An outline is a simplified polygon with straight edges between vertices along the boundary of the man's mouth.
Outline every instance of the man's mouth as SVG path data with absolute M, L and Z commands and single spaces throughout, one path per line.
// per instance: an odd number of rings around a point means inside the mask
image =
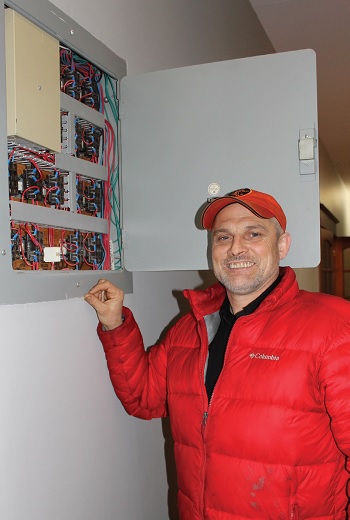
M 252 262 L 244 261 L 246 262 L 240 261 L 242 262 L 231 262 L 226 264 L 226 268 L 227 267 L 230 269 L 235 269 L 252 267 L 255 264 Z

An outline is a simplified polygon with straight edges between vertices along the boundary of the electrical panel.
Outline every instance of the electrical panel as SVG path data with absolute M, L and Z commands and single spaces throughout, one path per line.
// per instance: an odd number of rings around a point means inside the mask
M 2 186 L 1 199 L 6 199 L 9 212 L 1 230 L 2 246 L 0 260 L 9 278 L 2 280 L 1 303 L 16 303 L 64 298 L 83 295 L 99 278 L 110 278 L 120 273 L 118 282 L 127 292 L 131 287 L 131 275 L 123 270 L 121 234 L 120 170 L 118 153 L 119 129 L 119 81 L 125 73 L 125 63 L 71 20 L 60 17 L 61 22 L 71 24 L 68 37 L 56 27 L 57 9 L 53 10 L 49 2 L 41 2 L 39 19 L 24 13 L 20 2 L 7 2 L 2 13 L 5 48 L 7 131 L 6 147 L 8 182 L 6 197 Z M 55 30 L 47 31 L 47 16 L 54 16 Z M 77 49 L 77 41 L 82 47 Z
M 11 212 L 11 241 L 13 270 L 121 270 L 120 219 L 118 193 L 118 166 L 116 162 L 116 136 L 118 120 L 118 103 L 116 91 L 116 81 L 93 64 L 62 44 L 11 9 L 5 9 L 6 61 L 12 73 L 7 75 L 8 139 L 8 171 Z M 25 67 L 34 52 L 40 67 Z
M 316 74 L 315 54 L 311 51 L 299 51 L 226 61 L 130 76 L 126 76 L 126 63 L 47 0 L 7 0 L 0 16 L 0 29 L 6 42 L 6 53 L 0 46 L 0 67 L 6 68 L 7 98 L 0 96 L 0 111 L 8 114 L 7 121 L 0 121 L 0 160 L 7 174 L 0 177 L 0 303 L 19 303 L 69 298 L 82 295 L 100 278 L 110 279 L 127 293 L 132 290 L 132 271 L 148 270 L 205 269 L 210 266 L 210 248 L 207 233 L 197 225 L 200 209 L 206 199 L 240 188 L 250 187 L 272 193 L 284 207 L 293 240 L 287 262 L 294 267 L 312 267 L 319 263 L 319 197 Z M 5 78 L 0 75 L 0 92 L 6 92 Z

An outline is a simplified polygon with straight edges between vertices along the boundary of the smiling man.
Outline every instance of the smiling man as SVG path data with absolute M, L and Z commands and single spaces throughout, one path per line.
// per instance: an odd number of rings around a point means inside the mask
M 213 267 L 218 283 L 203 291 L 184 291 L 193 310 L 178 321 L 161 343 L 145 352 L 141 334 L 130 310 L 123 306 L 123 292 L 109 282 L 102 280 L 86 295 L 86 301 L 95 308 L 99 319 L 98 334 L 103 344 L 114 389 L 129 414 L 145 419 L 169 415 L 174 439 L 179 490 L 178 501 L 181 520 L 287 520 L 346 519 L 348 504 L 346 487 L 349 476 L 347 465 L 350 452 L 350 304 L 343 299 L 299 290 L 294 273 L 289 267 L 281 268 L 278 263 L 287 256 L 291 239 L 286 229 L 286 216 L 273 196 L 250 189 L 241 189 L 211 201 L 204 210 L 202 218 L 203 228 L 211 231 Z
M 234 197 L 228 196 L 210 204 L 203 216 L 203 228 L 212 229 L 212 257 L 215 276 L 225 287 L 234 313 L 240 310 L 257 297 L 277 279 L 279 272 L 279 262 L 286 257 L 290 244 L 290 235 L 283 230 L 287 222 L 281 218 L 281 224 L 274 215 L 270 218 L 258 216 L 245 206 L 239 203 L 233 204 Z M 221 207 L 224 200 L 228 202 L 227 206 Z M 267 199 L 267 204 L 272 204 L 271 200 Z M 252 195 L 250 189 L 246 196 Z M 215 211 L 220 209 L 219 213 L 215 216 Z M 210 218 L 213 214 L 214 219 Z

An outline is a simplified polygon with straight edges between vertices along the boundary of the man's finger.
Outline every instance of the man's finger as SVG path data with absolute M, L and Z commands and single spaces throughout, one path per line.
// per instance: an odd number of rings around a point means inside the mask
M 93 307 L 96 311 L 97 312 L 102 311 L 104 303 L 100 301 L 100 299 L 96 296 L 90 292 L 85 295 L 84 296 L 85 301 Z

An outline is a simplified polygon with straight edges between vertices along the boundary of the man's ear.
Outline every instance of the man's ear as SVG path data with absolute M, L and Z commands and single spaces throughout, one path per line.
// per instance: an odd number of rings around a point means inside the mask
M 291 236 L 288 232 L 284 232 L 280 237 L 278 241 L 279 258 L 282 260 L 286 257 L 289 251 L 291 243 Z

